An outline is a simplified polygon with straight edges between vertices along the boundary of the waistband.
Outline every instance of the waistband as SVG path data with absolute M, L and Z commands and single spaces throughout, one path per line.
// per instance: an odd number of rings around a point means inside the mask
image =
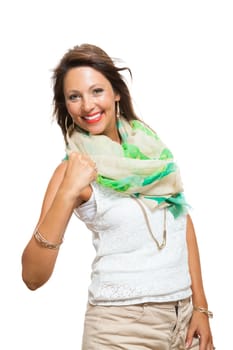
M 188 304 L 191 303 L 191 297 L 190 297 L 183 299 L 174 301 L 162 302 L 147 302 L 139 304 L 136 305 L 149 306 L 155 306 L 168 307 L 179 306 L 183 306 Z

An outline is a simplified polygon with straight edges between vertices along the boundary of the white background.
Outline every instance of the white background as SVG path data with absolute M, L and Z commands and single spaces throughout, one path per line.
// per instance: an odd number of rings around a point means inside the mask
M 66 0 L 46 1 L 8 0 L 0 4 L 0 52 L 1 170 L 0 192 L 1 204 L 0 272 L 0 348 L 5 350 L 22 349 L 27 350 L 80 349 L 84 314 L 87 298 L 87 287 L 90 281 L 90 265 L 94 255 L 90 234 L 76 218 L 72 218 L 52 277 L 46 285 L 34 292 L 28 291 L 21 279 L 21 254 L 31 235 L 38 217 L 45 189 L 52 172 L 64 155 L 64 146 L 61 132 L 52 120 L 52 97 L 51 80 L 52 70 L 66 50 L 75 45 L 87 42 L 101 46 L 110 56 L 122 58 L 133 71 L 133 81 L 130 86 L 139 115 L 154 127 L 160 136 L 173 151 L 181 169 L 187 197 L 193 208 L 192 213 L 200 248 L 204 282 L 210 308 L 215 316 L 211 323 L 217 349 L 225 350 L 231 348 L 232 312 L 232 193 L 232 128 L 230 124 L 232 117 L 233 68 L 233 13 L 230 1 L 188 1 L 134 1 L 120 0 L 78 1 Z

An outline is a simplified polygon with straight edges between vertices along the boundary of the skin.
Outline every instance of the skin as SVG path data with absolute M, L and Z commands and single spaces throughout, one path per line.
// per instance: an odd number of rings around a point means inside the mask
M 208 306 L 204 290 L 201 270 L 201 266 L 198 246 L 195 232 L 192 220 L 189 214 L 187 217 L 187 234 L 186 234 L 188 253 L 188 259 L 192 285 L 191 284 L 192 292 L 192 301 L 193 305 L 198 306 L 204 307 L 208 309 Z M 191 347 L 192 341 L 194 336 L 200 337 L 200 345 L 199 350 L 213 350 L 213 341 L 209 321 L 208 317 L 204 314 L 194 310 L 192 317 L 189 327 L 186 339 L 186 344 L 187 348 Z
M 121 142 L 117 131 L 115 119 L 115 102 L 120 100 L 120 95 L 115 94 L 109 81 L 99 72 L 89 67 L 79 67 L 70 69 L 66 75 L 64 81 L 64 91 L 67 109 L 73 120 L 77 125 L 94 135 L 101 134 L 108 136 L 114 141 Z
M 97 174 L 94 163 L 88 156 L 72 152 L 67 161 L 62 162 L 55 170 L 49 182 L 44 198 L 39 219 L 36 227 L 49 242 L 60 242 L 65 233 L 67 225 L 75 207 L 86 201 L 90 198 L 92 190 L 90 184 L 96 178 Z M 116 127 L 115 102 L 120 100 L 120 96 L 114 92 L 110 83 L 102 74 L 90 67 L 77 67 L 69 70 L 64 78 L 64 93 L 67 109 L 75 124 L 79 126 L 92 134 L 103 134 L 120 144 L 120 138 Z M 35 290 L 47 282 L 53 272 L 59 250 L 46 249 L 40 246 L 32 235 L 22 255 L 22 278 L 29 289 Z M 201 272 L 201 267 L 197 242 L 191 216 L 187 215 L 187 243 L 190 273 L 192 282 L 193 304 L 197 306 L 208 307 L 204 291 Z M 212 336 L 207 315 L 194 311 L 189 328 L 186 341 L 187 348 L 191 346 L 193 337 L 200 336 L 200 350 L 213 350 Z

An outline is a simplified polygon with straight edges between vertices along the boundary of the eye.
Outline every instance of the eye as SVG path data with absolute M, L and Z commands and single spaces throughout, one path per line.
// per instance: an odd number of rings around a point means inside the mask
M 93 90 L 93 94 L 95 95 L 99 95 L 103 93 L 101 92 L 105 91 L 101 88 L 96 88 Z
M 68 96 L 68 99 L 71 101 L 75 101 L 79 99 L 80 99 L 81 96 L 78 94 L 72 94 Z

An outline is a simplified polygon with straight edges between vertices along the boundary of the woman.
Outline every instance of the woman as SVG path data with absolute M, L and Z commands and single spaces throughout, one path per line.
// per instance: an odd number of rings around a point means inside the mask
M 101 49 L 93 45 L 85 44 L 75 47 L 66 53 L 54 71 L 54 114 L 63 134 L 67 151 L 66 157 L 56 169 L 49 182 L 36 228 L 23 253 L 22 260 L 22 277 L 28 288 L 34 290 L 46 283 L 52 274 L 67 225 L 74 211 L 92 232 L 96 255 L 92 268 L 92 281 L 89 287 L 88 304 L 85 319 L 82 350 L 111 349 L 191 349 L 212 350 L 213 346 L 209 320 L 212 315 L 208 308 L 202 281 L 200 262 L 195 233 L 183 192 L 179 171 L 173 160 L 172 154 L 155 133 L 137 117 L 134 111 L 129 90 L 120 72 L 129 69 L 125 67 L 118 68 L 111 58 Z

